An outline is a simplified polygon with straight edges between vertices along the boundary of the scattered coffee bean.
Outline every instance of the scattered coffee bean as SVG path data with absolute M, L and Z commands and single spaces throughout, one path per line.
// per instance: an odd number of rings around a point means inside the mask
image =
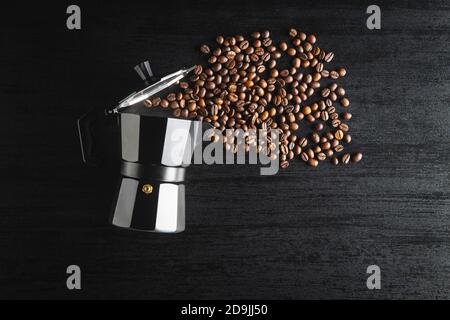
M 329 88 L 324 88 L 321 92 L 322 97 L 328 97 L 330 93 L 331 92 Z
M 356 152 L 352 157 L 352 161 L 355 163 L 359 162 L 360 160 L 361 162 L 362 157 L 362 153 L 358 152 Z
M 333 59 L 334 55 L 334 53 L 332 52 L 330 52 L 326 54 L 324 58 L 325 61 L 329 63 Z
M 283 169 L 287 168 L 289 166 L 289 162 L 287 161 L 283 161 L 280 163 L 280 167 Z
M 144 105 L 147 107 L 152 107 L 153 105 L 152 101 L 150 99 L 146 99 L 145 101 L 144 99 Z
M 348 112 L 344 112 L 343 114 L 343 118 L 346 120 L 350 120 L 352 118 L 352 114 Z
M 308 164 L 313 167 L 317 167 L 319 163 L 317 159 L 311 158 L 308 160 Z
M 348 99 L 346 98 L 342 98 L 340 101 L 341 105 L 344 107 L 348 107 L 350 103 Z
M 347 72 L 346 69 L 342 68 L 339 68 L 337 71 L 340 77 L 344 77 L 345 76 Z
M 209 54 L 210 52 L 210 48 L 206 45 L 202 45 L 200 48 L 201 52 L 205 54 Z
M 224 37 L 220 35 L 216 37 L 216 42 L 221 45 L 221 43 L 222 45 L 224 41 Z
M 218 35 L 215 40 L 216 46 L 212 50 L 206 43 L 199 48 L 207 57 L 207 64 L 197 65 L 189 78 L 178 85 L 180 92 L 169 93 L 163 100 L 159 97 L 144 101 L 144 106 L 170 108 L 173 116 L 204 121 L 223 132 L 227 129 L 265 129 L 267 133 L 278 131 L 280 140 L 279 153 L 275 152 L 277 147 L 276 143 L 269 143 L 266 151 L 259 148 L 258 152 L 265 152 L 273 159 L 280 157 L 280 167 L 286 168 L 293 157 L 298 156 L 312 167 L 316 167 L 320 161 L 330 158 L 333 164 L 338 164 L 340 159 L 334 155 L 344 150 L 343 143 L 351 143 L 348 124 L 341 122 L 351 120 L 352 116 L 348 111 L 339 114 L 333 105 L 337 100 L 344 107 L 348 107 L 350 103 L 343 88 L 334 83 L 324 85 L 321 80 L 329 77 L 335 81 L 347 73 L 344 68 L 327 68 L 326 64 L 334 59 L 333 52 L 325 52 L 316 45 L 317 37 L 312 34 L 308 35 L 293 28 L 288 33 L 291 40 L 279 42 L 276 46 L 268 30 L 252 33 L 249 39 L 242 35 L 228 36 Z M 313 130 L 310 140 L 303 136 L 305 131 L 299 126 L 303 122 Z M 252 145 L 256 146 L 256 139 L 248 139 L 242 146 L 247 152 Z M 238 146 L 230 146 L 224 137 L 224 147 L 236 153 Z M 351 157 L 352 162 L 359 162 L 363 156 L 358 152 Z M 345 154 L 342 158 L 342 163 L 348 163 L 350 158 Z M 280 65 L 287 66 L 280 69 Z M 290 60 L 284 63 L 283 59 Z
M 298 33 L 296 29 L 292 28 L 289 30 L 289 36 L 293 37 L 297 36 Z
M 153 98 L 151 101 L 153 106 L 155 107 L 159 106 L 161 102 L 161 98 L 159 97 L 155 97 L 157 98 Z
M 342 140 L 342 139 L 344 135 L 343 131 L 339 129 L 339 130 L 336 131 L 334 136 L 336 136 L 334 137 L 338 140 Z
M 301 155 L 301 159 L 305 162 L 307 162 L 309 159 L 309 157 L 307 153 L 306 152 L 302 152 Z
M 351 136 L 352 135 L 347 134 L 345 135 L 344 136 L 343 141 L 348 144 L 349 143 L 350 143 L 352 139 Z
M 176 101 L 172 101 L 169 103 L 169 107 L 172 109 L 178 109 L 179 107 L 179 103 Z M 163 101 L 161 104 L 162 107 L 164 107 L 163 103 L 166 104 L 163 102 L 166 100 L 163 100 Z
M 342 163 L 344 164 L 348 164 L 350 160 L 351 157 L 349 153 L 347 153 L 343 155 L 342 158 Z

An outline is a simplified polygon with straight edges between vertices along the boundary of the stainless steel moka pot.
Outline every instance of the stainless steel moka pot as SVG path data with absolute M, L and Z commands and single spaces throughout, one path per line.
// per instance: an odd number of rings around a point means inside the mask
M 120 160 L 120 177 L 112 208 L 111 223 L 116 226 L 139 231 L 173 233 L 180 232 L 185 229 L 185 172 L 190 163 L 193 151 L 202 142 L 198 137 L 201 132 L 201 122 L 164 116 L 156 113 L 137 111 L 130 107 L 137 105 L 148 99 L 174 84 L 187 75 L 195 67 L 180 70 L 167 76 L 152 84 L 148 85 L 153 77 L 148 61 L 135 67 L 135 69 L 148 86 L 138 92 L 133 93 L 122 101 L 117 106 L 98 112 L 89 112 L 77 121 L 83 159 L 86 163 L 97 159 L 92 157 L 93 149 L 103 144 L 112 142 L 107 139 L 94 139 L 93 131 L 107 121 L 114 121 L 114 129 L 118 131 Z

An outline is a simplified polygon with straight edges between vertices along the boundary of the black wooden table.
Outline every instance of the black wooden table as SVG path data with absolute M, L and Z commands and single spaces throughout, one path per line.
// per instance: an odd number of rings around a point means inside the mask
M 368 30 L 366 9 L 372 2 L 302 1 L 171 1 L 112 4 L 105 1 L 77 2 L 82 11 L 82 30 L 70 32 L 66 27 L 66 8 L 70 3 L 25 5 L 17 2 L 2 10 L 1 26 L 0 85 L 3 121 L 0 127 L 0 170 L 1 174 L 0 229 L 0 298 L 94 298 L 221 299 L 244 298 L 287 299 L 322 298 L 449 298 L 450 280 L 450 145 L 450 69 L 450 4 L 446 1 L 380 1 L 382 30 Z M 198 45 L 220 34 L 246 33 L 267 28 L 280 35 L 293 26 L 317 34 L 321 46 L 335 51 L 334 64 L 348 67 L 348 75 L 342 82 L 351 99 L 353 146 L 362 150 L 365 156 L 359 165 L 333 167 L 329 162 L 311 170 L 299 160 L 275 176 L 260 176 L 254 166 L 193 166 L 189 172 L 186 205 L 187 224 L 185 233 L 174 235 L 135 233 L 112 228 L 107 222 L 116 175 L 101 169 L 82 166 L 74 124 L 76 118 L 91 107 L 111 106 L 141 83 L 131 68 L 138 62 L 150 59 L 156 72 L 165 74 L 199 61 Z M 82 268 L 82 291 L 69 291 L 66 287 L 66 267 L 73 264 Z M 374 264 L 381 268 L 381 290 L 368 290 L 366 268 Z

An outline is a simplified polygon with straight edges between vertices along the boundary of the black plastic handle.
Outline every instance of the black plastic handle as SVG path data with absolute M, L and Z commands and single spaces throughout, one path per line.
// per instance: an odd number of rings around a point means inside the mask
M 80 117 L 77 121 L 77 125 L 79 141 L 81 149 L 82 159 L 85 164 L 97 164 L 98 160 L 95 156 L 94 147 L 93 131 L 98 119 L 99 114 L 95 111 L 91 110 Z

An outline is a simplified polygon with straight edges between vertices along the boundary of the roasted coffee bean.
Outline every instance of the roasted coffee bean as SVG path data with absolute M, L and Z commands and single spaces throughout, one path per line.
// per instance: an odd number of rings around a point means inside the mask
M 301 41 L 305 41 L 307 37 L 305 33 L 304 32 L 300 32 L 298 33 L 298 37 Z
M 323 150 L 327 150 L 331 148 L 331 144 L 329 142 L 325 142 L 321 144 L 321 149 Z
M 294 122 L 292 122 L 289 126 L 290 130 L 294 131 L 298 130 L 298 124 Z
M 190 101 L 188 104 L 188 110 L 192 112 L 193 111 L 196 109 L 196 105 L 195 101 Z
M 344 77 L 345 76 L 347 72 L 346 69 L 342 68 L 339 68 L 337 71 L 340 77 Z
M 352 159 L 353 162 L 356 163 L 360 161 L 361 161 L 362 157 L 362 153 L 358 152 L 357 152 L 353 154 Z
M 181 113 L 181 109 L 174 109 L 172 114 L 174 115 L 172 116 L 179 117 L 180 117 Z
M 328 78 L 330 74 L 331 73 L 327 70 L 324 70 L 320 73 L 323 78 Z
M 342 163 L 344 164 L 348 164 L 350 160 L 351 157 L 350 154 L 347 153 L 343 155 L 342 158 Z
M 332 127 L 337 128 L 341 123 L 342 122 L 338 119 L 333 119 L 331 123 Z
M 294 157 L 294 153 L 292 150 L 288 152 L 287 158 L 290 160 L 292 160 Z
M 339 126 L 339 130 L 340 129 L 344 132 L 350 131 L 349 130 L 349 126 L 347 124 L 343 123 L 342 122 Z
M 205 44 L 200 47 L 201 52 L 205 54 L 209 54 L 210 52 L 210 48 Z
M 352 114 L 348 112 L 344 112 L 343 115 L 342 115 L 345 120 L 350 120 L 352 118 Z
M 329 117 L 329 113 L 326 111 L 322 111 L 321 114 L 321 119 L 324 121 L 328 121 Z
M 319 143 L 320 141 L 320 137 L 317 133 L 313 133 L 311 136 L 311 141 L 313 141 L 315 143 Z
M 301 64 L 301 62 L 300 58 L 294 58 L 292 62 L 292 66 L 295 68 L 300 68 Z
M 314 44 L 316 41 L 316 36 L 312 34 L 310 34 L 306 39 L 309 43 Z
M 213 64 L 217 62 L 217 57 L 213 56 L 211 56 L 210 58 L 209 56 L 208 62 L 211 64 Z
M 249 46 L 249 42 L 246 40 L 244 41 L 243 41 L 239 44 L 239 48 L 242 50 L 246 50 Z
M 225 56 L 219 56 L 217 60 L 220 64 L 225 64 L 228 60 L 229 59 Z
M 219 44 L 223 44 L 224 40 L 224 37 L 220 35 L 216 37 L 216 42 Z
M 342 98 L 340 101 L 341 105 L 344 107 L 348 107 L 350 103 L 348 99 L 346 98 Z
M 327 132 L 324 137 L 329 141 L 333 140 L 334 139 L 334 135 L 330 132 Z
M 289 151 L 287 146 L 283 144 L 280 146 L 280 152 L 282 155 L 286 155 Z
M 335 92 L 337 92 L 335 93 L 339 96 L 343 96 L 345 95 L 345 91 L 342 87 L 338 87 Z
M 331 91 L 335 91 L 338 87 L 337 83 L 332 83 L 329 87 L 329 88 Z
M 269 115 L 268 111 L 264 111 L 260 116 L 260 119 L 263 121 L 267 120 L 267 119 Z
M 332 58 L 333 60 L 334 54 L 333 52 L 330 52 L 326 54 L 324 59 L 327 63 L 331 62 Z
M 317 123 L 314 128 L 314 130 L 318 132 L 323 130 L 324 129 L 324 125 L 321 123 Z
M 347 134 L 345 136 L 344 134 L 343 141 L 346 143 L 350 143 L 352 139 L 351 136 L 352 135 Z
M 290 56 L 295 56 L 296 52 L 297 51 L 293 48 L 288 48 L 290 49 L 287 49 L 286 53 Z
M 310 123 L 314 123 L 316 119 L 313 115 L 309 114 L 310 115 L 306 116 L 306 120 Z
M 283 52 L 287 50 L 288 48 L 288 46 L 286 42 L 281 42 L 279 45 L 280 50 Z
M 195 69 L 194 70 L 194 74 L 196 75 L 200 75 L 202 73 L 203 69 L 201 65 L 196 65 Z
M 152 101 L 150 99 L 146 99 L 145 101 L 144 99 L 144 105 L 147 107 L 152 107 L 153 105 Z
M 309 115 L 310 113 L 311 115 L 312 110 L 310 106 L 306 106 L 302 109 L 304 110 L 302 111 L 305 116 Z
M 159 97 L 155 97 L 157 98 L 154 98 L 150 101 L 152 101 L 152 105 L 156 107 L 160 105 L 161 101 L 161 98 Z
M 289 70 L 287 69 L 283 69 L 279 74 L 282 78 L 283 76 L 283 78 L 288 76 L 289 74 Z
M 328 97 L 330 93 L 331 92 L 329 88 L 324 88 L 321 92 L 322 97 Z
M 265 38 L 262 42 L 263 46 L 266 47 L 270 47 L 272 44 L 272 39 L 268 38 Z
M 166 97 L 169 102 L 175 101 L 177 98 L 175 93 L 171 93 L 166 96 L 168 97 Z
M 339 78 L 339 73 L 335 71 L 331 71 L 329 74 L 330 77 L 335 80 Z
M 169 101 L 165 99 L 161 100 L 160 106 L 163 108 L 167 108 L 169 105 Z
M 332 157 L 331 161 L 333 165 L 338 165 L 339 163 L 339 159 L 336 157 Z
M 171 109 L 175 109 L 179 108 L 179 103 L 175 100 L 176 101 L 171 101 L 169 104 L 169 105 Z M 162 108 L 163 106 L 164 108 L 163 103 L 165 100 L 163 100 L 163 102 L 161 104 Z
M 280 163 L 280 167 L 284 169 L 288 167 L 289 166 L 289 162 L 287 161 L 283 161 Z
M 315 154 L 313 150 L 310 148 L 309 147 L 306 151 L 307 154 L 309 158 L 314 158 Z
M 330 92 L 329 98 L 333 101 L 333 102 L 337 100 L 337 96 L 335 92 Z
M 297 35 L 298 33 L 296 29 L 292 28 L 289 30 L 289 36 L 292 37 L 298 36 Z
M 308 164 L 313 167 L 317 167 L 319 162 L 317 162 L 319 161 L 313 158 L 311 158 L 308 160 Z
M 317 155 L 317 159 L 321 161 L 325 160 L 327 156 L 326 155 L 325 153 L 321 152 L 320 151 Z
M 299 140 L 299 144 L 298 142 L 299 146 L 302 146 L 300 147 L 305 148 L 307 146 L 308 142 L 308 140 L 304 137 L 303 137 Z
M 332 157 L 334 153 L 335 152 L 331 149 L 327 149 L 329 150 L 325 150 L 325 155 L 326 153 L 327 157 Z
M 344 135 L 343 131 L 341 130 L 337 130 L 334 135 L 337 140 L 342 140 L 342 139 Z
M 345 148 L 341 145 L 339 144 L 335 146 L 334 149 L 337 153 L 342 152 L 344 149 Z
M 332 140 L 331 142 L 331 146 L 334 148 L 339 145 L 339 141 L 338 140 Z M 334 135 L 333 134 L 333 139 L 334 139 Z
M 265 52 L 263 48 L 258 48 L 256 49 L 255 50 L 255 54 L 259 56 L 262 56 Z
M 185 89 L 187 89 L 189 86 L 190 85 L 186 82 L 180 82 L 180 85 L 179 83 L 180 88 Z
M 228 94 L 228 97 L 229 101 L 234 102 L 238 101 L 238 95 L 232 92 L 233 93 Z
M 305 52 L 308 52 L 312 50 L 312 44 L 308 42 L 304 42 L 303 44 L 303 48 Z
M 319 74 L 322 70 L 323 71 L 324 66 L 323 65 L 322 63 L 317 63 L 316 68 L 316 70 Z
M 308 162 L 309 158 L 308 154 L 306 152 L 302 152 L 301 154 L 301 158 L 304 162 Z

